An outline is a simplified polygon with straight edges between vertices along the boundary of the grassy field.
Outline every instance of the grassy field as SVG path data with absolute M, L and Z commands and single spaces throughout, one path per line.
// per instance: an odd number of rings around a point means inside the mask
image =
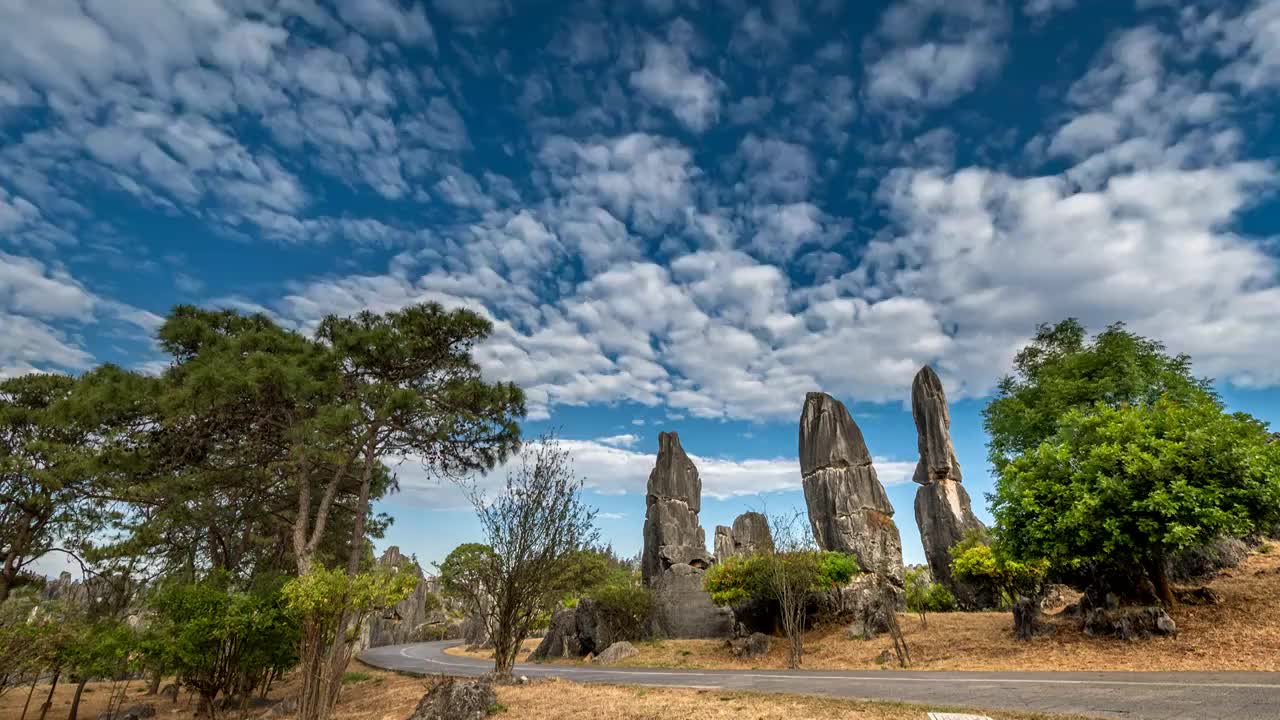
M 1251 554 L 1239 567 L 1227 571 L 1208 585 L 1222 596 L 1223 603 L 1215 606 L 1179 606 L 1171 612 L 1179 627 L 1179 636 L 1133 642 L 1084 636 L 1072 620 L 1050 617 L 1056 633 L 1027 642 L 1016 641 L 1011 634 L 1012 618 L 1007 612 L 930 614 L 926 630 L 915 615 L 899 616 L 916 670 L 1237 670 L 1280 671 L 1280 546 L 1270 552 Z M 640 652 L 620 665 L 689 668 L 779 669 L 786 666 L 785 648 L 777 641 L 771 655 L 752 661 L 735 660 L 719 640 L 666 640 L 637 644 Z M 814 630 L 806 637 L 804 667 L 815 669 L 867 669 L 884 667 L 877 658 L 893 645 L 887 637 L 870 641 L 847 640 L 840 626 Z M 454 649 L 447 652 L 489 658 L 488 654 Z M 525 647 L 537 647 L 534 640 Z
M 700 717 L 709 720 L 803 720 L 826 718 L 845 720 L 921 720 L 927 711 L 947 709 L 902 704 L 842 701 L 779 695 L 735 692 L 584 685 L 555 679 L 520 686 L 498 688 L 499 712 L 493 717 L 526 720 L 586 720 L 607 717 L 613 720 L 652 720 L 656 718 Z M 410 715 L 432 680 L 409 677 L 362 666 L 353 667 L 363 678 L 345 683 L 335 715 L 342 720 L 402 720 Z M 82 702 L 79 718 L 93 720 L 105 707 L 110 684 L 92 683 Z M 163 700 L 154 701 L 158 720 L 193 720 L 193 706 L 184 697 L 176 704 Z M 26 692 L 10 692 L 0 697 L 0 720 L 18 720 Z M 49 719 L 65 720 L 73 688 L 58 689 Z M 990 713 L 996 720 L 1043 720 L 1047 716 L 1021 713 Z M 270 694 L 275 698 L 286 697 L 295 691 L 292 681 L 285 681 Z M 149 700 L 142 697 L 143 687 L 131 688 L 126 706 Z M 218 715 L 230 719 L 240 717 L 236 711 Z M 35 694 L 43 699 L 39 686 Z

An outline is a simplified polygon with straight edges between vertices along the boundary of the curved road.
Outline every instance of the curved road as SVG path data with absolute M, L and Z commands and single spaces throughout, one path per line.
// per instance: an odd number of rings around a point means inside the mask
M 1143 720 L 1280 720 L 1280 673 L 1096 672 L 1001 672 L 881 671 L 691 670 L 625 667 L 605 667 L 518 663 L 516 672 L 531 677 L 560 677 L 578 682 L 771 692 L 918 703 L 922 705 L 1045 712 Z M 458 644 L 457 640 L 382 647 L 363 652 L 358 659 L 375 667 L 409 673 L 478 676 L 492 669 L 492 662 L 443 654 L 443 649 Z

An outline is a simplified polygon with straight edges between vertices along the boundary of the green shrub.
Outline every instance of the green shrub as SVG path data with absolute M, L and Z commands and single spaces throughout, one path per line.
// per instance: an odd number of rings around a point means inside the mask
M 637 583 L 626 582 L 610 584 L 595 590 L 591 597 L 602 620 L 615 630 L 621 638 L 631 641 L 647 639 L 648 630 L 651 625 L 650 620 L 653 609 L 653 595 L 649 589 Z
M 1012 605 L 1020 594 L 1035 598 L 1040 595 L 1049 569 L 1048 560 L 1022 561 L 1012 559 L 997 545 L 988 544 L 984 538 L 976 534 L 972 534 L 951 549 L 953 577 L 957 580 L 985 586 L 995 590 L 1006 607 Z
M 349 671 L 342 674 L 342 685 L 353 684 L 367 681 L 372 677 L 369 673 L 360 671 Z

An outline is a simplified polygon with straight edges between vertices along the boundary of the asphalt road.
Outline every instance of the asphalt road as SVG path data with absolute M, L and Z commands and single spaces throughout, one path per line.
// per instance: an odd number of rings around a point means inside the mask
M 843 698 L 909 702 L 930 706 L 1034 711 L 1138 720 L 1280 720 L 1280 673 L 1134 672 L 975 672 L 877 671 L 692 670 L 620 667 L 595 667 L 548 664 L 518 664 L 515 674 L 536 677 L 561 677 L 578 682 L 789 693 Z M 443 654 L 456 641 L 381 647 L 360 654 L 361 661 L 380 668 L 419 674 L 480 675 L 492 669 L 491 662 Z

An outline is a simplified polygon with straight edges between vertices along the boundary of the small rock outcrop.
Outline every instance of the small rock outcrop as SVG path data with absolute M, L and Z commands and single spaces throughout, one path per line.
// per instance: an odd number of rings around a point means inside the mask
M 1012 609 L 1014 635 L 1020 640 L 1029 640 L 1036 636 L 1050 633 L 1053 628 L 1044 622 L 1041 605 L 1037 600 L 1024 596 L 1019 596 Z
M 861 432 L 843 404 L 824 393 L 810 392 L 806 397 L 799 428 L 799 452 L 804 493 L 814 537 L 821 549 L 854 554 L 864 571 L 883 576 L 901 586 L 903 575 L 902 552 L 900 534 L 892 518 L 893 508 L 872 464 L 872 458 Z
M 894 613 L 904 605 L 904 592 L 889 580 L 872 574 L 864 574 L 854 578 L 849 584 L 834 591 L 837 597 L 836 618 L 849 623 L 845 633 L 848 639 L 870 640 L 883 633 L 889 632 L 893 625 Z
M 639 650 L 634 647 L 630 642 L 624 641 L 620 641 L 611 644 L 604 650 L 593 658 L 591 662 L 594 664 L 607 665 L 612 665 L 630 657 L 639 654 Z
M 651 585 L 672 565 L 682 564 L 705 570 L 713 560 L 706 550 L 705 532 L 699 524 L 701 482 L 696 468 L 683 449 L 675 432 L 662 432 L 659 436 L 659 450 L 655 466 L 648 479 L 641 570 L 644 581 Z
M 481 680 L 467 681 L 448 677 L 434 686 L 422 698 L 408 720 L 477 720 L 488 716 L 494 710 L 497 703 L 496 693 L 490 684 Z
M 963 607 L 973 608 L 990 606 L 994 600 L 985 589 L 956 582 L 952 576 L 950 550 L 968 533 L 973 531 L 984 532 L 986 528 L 972 511 L 970 498 L 962 486 L 961 469 L 949 434 L 950 420 L 945 394 L 939 377 L 928 365 L 917 373 L 912 386 L 912 412 L 918 432 L 918 446 L 920 457 L 912 479 L 920 485 L 915 498 L 915 515 L 920 531 L 925 554 L 934 581 L 947 587 Z
M 1102 607 L 1085 610 L 1083 621 L 1083 630 L 1087 636 L 1113 636 L 1124 640 L 1142 639 L 1154 636 L 1177 635 L 1177 624 L 1161 606 L 1122 606 L 1112 608 Z
M 746 512 L 735 518 L 732 527 L 717 526 L 715 533 L 715 553 L 717 562 L 734 555 L 749 555 L 773 550 L 774 545 L 767 518 L 763 514 L 756 512 Z
M 755 659 L 767 655 L 772 647 L 772 638 L 762 633 L 756 632 L 747 636 L 726 641 L 726 646 L 735 658 L 744 659 Z
M 548 630 L 537 647 L 529 656 L 529 661 L 542 661 L 550 659 L 569 657 L 579 657 L 583 655 L 578 637 L 576 614 L 576 610 L 572 608 L 563 608 L 556 611 L 553 615 Z

